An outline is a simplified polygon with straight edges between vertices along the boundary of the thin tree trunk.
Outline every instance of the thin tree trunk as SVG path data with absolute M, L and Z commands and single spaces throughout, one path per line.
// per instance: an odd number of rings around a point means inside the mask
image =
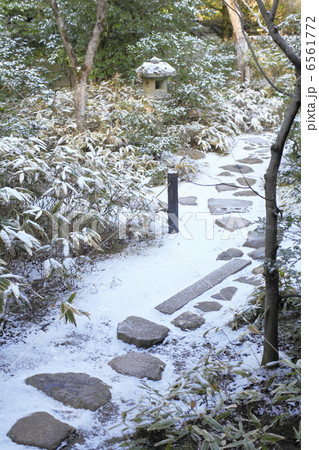
M 278 311 L 280 299 L 279 286 L 279 273 L 277 267 L 278 229 L 278 216 L 280 212 L 277 206 L 277 183 L 278 173 L 283 153 L 285 143 L 301 104 L 301 79 L 298 78 L 293 97 L 291 101 L 284 120 L 278 134 L 275 142 L 271 147 L 271 159 L 265 177 L 266 217 L 265 256 L 265 270 L 264 270 L 266 285 L 264 332 L 264 349 L 262 363 L 264 365 L 278 360 Z
M 235 0 L 225 0 L 233 30 L 233 36 L 235 43 L 237 59 L 237 67 L 241 74 L 241 82 L 250 81 L 252 74 L 251 68 L 249 67 L 247 59 L 248 50 L 248 46 L 245 38 L 243 26 L 242 27 L 241 13 L 240 9 Z
M 266 285 L 265 308 L 264 331 L 264 349 L 262 363 L 264 365 L 278 360 L 278 317 L 280 297 L 279 288 L 279 273 L 277 267 L 278 231 L 278 215 L 280 212 L 277 206 L 277 183 L 278 173 L 286 141 L 301 104 L 301 58 L 279 33 L 274 21 L 279 3 L 279 0 L 273 0 L 272 6 L 270 12 L 266 10 L 263 0 L 256 0 L 260 11 L 265 22 L 269 33 L 273 40 L 283 52 L 294 66 L 296 75 L 296 83 L 293 96 L 283 122 L 279 131 L 275 142 L 271 147 L 271 159 L 265 177 L 266 217 L 265 258 L 265 275 Z

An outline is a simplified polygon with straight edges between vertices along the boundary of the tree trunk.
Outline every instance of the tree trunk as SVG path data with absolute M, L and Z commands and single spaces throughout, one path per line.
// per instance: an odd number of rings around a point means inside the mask
M 96 20 L 92 35 L 88 44 L 86 51 L 84 62 L 79 71 L 79 63 L 68 35 L 65 24 L 60 12 L 58 4 L 56 0 L 50 0 L 51 6 L 54 13 L 62 41 L 67 54 L 75 77 L 74 98 L 75 118 L 78 130 L 81 133 L 86 127 L 86 90 L 88 78 L 93 66 L 94 58 L 99 45 L 102 33 L 105 27 L 106 14 L 107 8 L 107 0 L 97 0 L 97 9 Z
M 278 229 L 278 217 L 279 211 L 276 200 L 277 194 L 277 178 L 285 143 L 289 134 L 292 125 L 300 107 L 301 101 L 301 80 L 299 76 L 298 78 L 293 97 L 291 101 L 284 120 L 277 136 L 276 141 L 271 147 L 271 159 L 265 177 L 266 217 L 265 256 L 265 267 L 264 271 L 266 284 L 264 331 L 264 349 L 262 363 L 264 365 L 278 360 L 278 311 L 280 299 L 279 286 L 279 273 L 277 267 Z
M 75 119 L 77 126 L 79 132 L 83 132 L 86 128 L 86 98 L 87 78 L 84 74 L 80 77 L 77 77 L 75 82 L 74 91 L 74 101 Z
M 225 0 L 233 30 L 233 38 L 235 43 L 237 59 L 237 67 L 241 74 L 241 82 L 250 81 L 252 73 L 247 61 L 248 47 L 245 37 L 241 17 L 241 12 L 235 0 Z

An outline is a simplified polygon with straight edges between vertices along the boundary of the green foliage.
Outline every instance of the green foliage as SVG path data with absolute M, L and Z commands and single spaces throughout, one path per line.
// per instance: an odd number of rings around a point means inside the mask
M 240 361 L 229 361 L 226 352 L 220 352 L 216 355 L 209 355 L 193 369 L 181 375 L 163 394 L 144 383 L 144 387 L 147 392 L 133 418 L 137 431 L 132 441 L 124 443 L 123 448 L 158 448 L 195 448 L 220 450 L 229 448 L 256 449 L 266 449 L 285 438 L 276 432 L 278 424 L 282 425 L 288 421 L 290 415 L 300 404 L 299 366 L 288 360 L 289 370 L 285 369 L 285 361 L 279 370 L 265 382 L 260 382 L 261 377 L 256 378 L 251 370 L 243 369 Z M 129 412 L 125 412 L 122 420 L 127 421 Z M 242 386 L 238 390 L 235 386 Z
M 75 315 L 90 317 L 90 315 L 88 312 L 77 309 L 72 305 L 76 296 L 76 293 L 74 293 L 68 298 L 67 302 L 61 302 L 61 307 L 60 305 L 61 313 L 61 314 L 59 318 L 60 319 L 64 318 L 66 323 L 70 322 L 72 325 L 77 326 Z

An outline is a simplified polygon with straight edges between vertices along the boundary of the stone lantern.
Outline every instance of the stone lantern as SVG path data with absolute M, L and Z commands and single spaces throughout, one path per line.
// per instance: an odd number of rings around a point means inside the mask
M 154 57 L 148 62 L 145 62 L 139 67 L 136 70 L 138 77 L 142 81 L 143 85 L 143 90 L 145 95 L 160 99 L 170 98 L 170 95 L 167 91 L 167 81 L 168 77 L 176 76 L 176 71 L 172 66 L 158 58 Z

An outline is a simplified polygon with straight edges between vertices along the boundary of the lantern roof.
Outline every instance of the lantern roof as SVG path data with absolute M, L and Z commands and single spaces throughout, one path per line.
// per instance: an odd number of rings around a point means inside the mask
M 139 67 L 135 70 L 139 78 L 163 78 L 176 75 L 175 69 L 169 64 L 154 56 L 149 62 L 145 62 Z

